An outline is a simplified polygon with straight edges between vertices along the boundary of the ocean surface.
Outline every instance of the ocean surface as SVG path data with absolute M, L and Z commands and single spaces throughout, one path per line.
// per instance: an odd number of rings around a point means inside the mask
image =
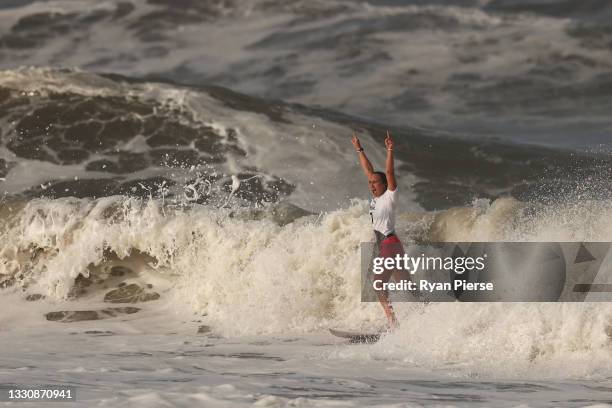
M 612 241 L 612 3 L 602 0 L 312 1 L 180 0 L 7 0 L 0 7 L 0 386 L 68 385 L 76 387 L 78 401 L 53 406 L 148 407 L 319 407 L 469 407 L 612 406 L 612 306 L 607 303 L 396 304 L 401 328 L 373 344 L 350 344 L 329 334 L 328 328 L 380 331 L 386 322 L 379 304 L 360 302 L 360 243 L 373 239 L 367 211 L 369 192 L 349 137 L 356 131 L 376 169 L 384 167 L 384 134 L 388 128 L 395 139 L 396 172 L 401 195 L 397 231 L 404 244 L 449 241 Z

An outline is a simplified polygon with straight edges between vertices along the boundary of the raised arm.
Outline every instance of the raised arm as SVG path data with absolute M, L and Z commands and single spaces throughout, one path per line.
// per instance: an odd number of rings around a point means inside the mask
M 355 134 L 353 134 L 352 143 L 359 155 L 360 164 L 366 175 L 369 179 L 371 175 L 374 171 L 372 166 L 365 153 L 363 148 L 362 148 L 359 140 Z
M 386 165 L 387 189 L 394 192 L 397 187 L 396 180 L 394 174 L 394 168 L 393 151 L 394 143 L 387 129 L 387 135 L 385 139 L 385 144 L 387 151 Z

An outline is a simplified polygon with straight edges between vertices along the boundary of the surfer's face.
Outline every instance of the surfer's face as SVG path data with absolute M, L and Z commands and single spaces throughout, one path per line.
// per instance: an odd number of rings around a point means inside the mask
M 378 197 L 382 195 L 386 190 L 386 187 L 381 176 L 378 174 L 374 174 L 369 178 L 369 183 L 370 189 L 374 197 Z

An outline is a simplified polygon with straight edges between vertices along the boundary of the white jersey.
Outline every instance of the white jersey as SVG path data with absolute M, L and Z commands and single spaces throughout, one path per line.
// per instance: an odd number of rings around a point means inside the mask
M 370 213 L 374 229 L 374 230 L 379 232 L 386 236 L 394 231 L 395 225 L 395 213 L 396 203 L 397 187 L 394 191 L 386 190 L 381 196 L 373 198 L 370 204 Z

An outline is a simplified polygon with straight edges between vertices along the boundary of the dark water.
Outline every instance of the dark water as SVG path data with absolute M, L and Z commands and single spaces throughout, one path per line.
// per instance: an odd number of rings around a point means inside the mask
M 97 197 L 117 194 L 174 198 L 223 205 L 234 199 L 245 204 L 275 202 L 288 195 L 310 210 L 333 208 L 364 192 L 346 181 L 358 169 L 346 138 L 355 130 L 378 146 L 387 127 L 395 134 L 403 188 L 414 193 L 413 202 L 429 210 L 469 204 L 475 199 L 511 195 L 521 200 L 606 199 L 610 194 L 611 159 L 612 59 L 612 6 L 607 1 L 374 1 L 367 3 L 348 1 L 192 1 L 138 0 L 97 3 L 85 0 L 66 3 L 53 1 L 4 1 L 0 13 L 0 69 L 0 126 L 0 191 L 6 196 Z
M 88 71 L 118 73 L 132 77 L 162 78 L 189 85 L 216 85 L 258 97 L 326 107 L 380 123 L 397 126 L 420 126 L 447 131 L 456 137 L 500 137 L 508 141 L 586 149 L 609 148 L 612 128 L 608 113 L 611 109 L 612 6 L 605 0 L 555 0 L 367 1 L 274 1 L 118 0 L 102 3 L 85 0 L 63 3 L 52 1 L 8 1 L 0 15 L 0 68 L 13 69 L 22 65 L 79 67 Z
M 326 161 L 316 156 L 321 152 L 304 148 L 299 152 L 282 140 L 293 133 L 299 144 L 327 143 L 326 149 L 350 150 L 348 138 L 353 128 L 365 137 L 375 135 L 379 140 L 385 131 L 382 125 L 324 109 L 316 109 L 247 97 L 218 87 L 193 89 L 170 84 L 136 81 L 115 76 L 104 77 L 76 72 L 51 70 L 22 70 L 13 72 L 14 82 L 0 86 L 0 122 L 3 128 L 1 139 L 4 157 L 0 159 L 0 177 L 4 178 L 5 195 L 25 197 L 98 197 L 118 194 L 148 197 L 185 197 L 194 202 L 223 204 L 230 195 L 244 203 L 275 202 L 294 193 L 296 187 L 308 190 L 314 185 L 309 178 L 320 166 L 321 176 L 329 178 L 335 192 L 345 192 L 347 197 L 359 196 L 359 189 L 332 173 L 325 171 Z M 521 200 L 551 201 L 573 197 L 606 199 L 610 196 L 611 156 L 600 153 L 580 152 L 514 144 L 492 139 L 461 139 L 448 134 L 409 127 L 392 127 L 397 143 L 398 171 L 414 193 L 416 202 L 427 210 L 469 204 L 475 199 L 511 195 Z M 277 148 L 279 158 L 290 157 L 305 168 L 286 174 L 291 165 L 268 159 L 264 151 Z M 266 146 L 249 147 L 249 141 L 258 132 L 276 132 Z M 351 155 L 336 157 L 337 166 L 356 166 L 355 158 Z M 258 121 L 237 122 L 236 115 L 255 115 Z M 319 123 L 319 127 L 310 131 L 303 123 Z M 242 182 L 237 190 L 233 176 Z M 164 91 L 170 96 L 158 97 Z

